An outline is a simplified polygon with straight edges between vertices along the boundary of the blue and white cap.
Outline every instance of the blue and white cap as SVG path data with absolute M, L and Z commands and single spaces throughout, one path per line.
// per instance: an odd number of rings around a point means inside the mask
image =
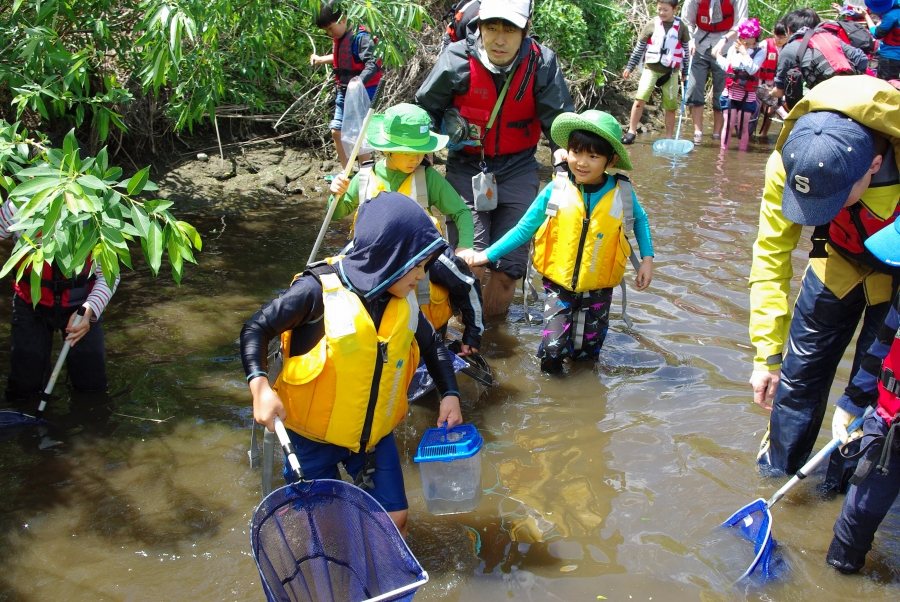
M 782 210 L 785 217 L 794 223 L 817 226 L 826 224 L 834 219 L 845 205 L 852 188 L 867 172 L 875 155 L 875 146 L 871 132 L 864 126 L 838 112 L 819 111 L 806 114 L 797 120 L 781 150 L 786 176 L 782 200 Z

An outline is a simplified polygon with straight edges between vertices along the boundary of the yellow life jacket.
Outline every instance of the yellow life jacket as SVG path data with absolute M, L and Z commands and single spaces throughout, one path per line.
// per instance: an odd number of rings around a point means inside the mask
M 588 217 L 581 190 L 566 177 L 565 185 L 554 180 L 554 187 L 560 189 L 560 194 L 552 194 L 547 213 L 547 218 L 535 235 L 533 263 L 536 270 L 555 283 L 575 292 L 582 292 L 615 286 L 622 281 L 627 261 L 632 251 L 626 236 L 624 204 L 630 209 L 632 200 L 622 193 L 622 185 L 617 178 L 616 185 L 596 205 L 592 213 Z
M 345 288 L 336 274 L 325 274 L 320 277 L 323 290 L 325 335 L 313 349 L 304 355 L 289 357 L 290 330 L 281 336 L 285 357 L 282 371 L 274 386 L 287 411 L 286 426 L 308 438 L 360 452 L 370 404 L 374 403 L 366 452 L 393 430 L 405 416 L 408 408 L 407 389 L 419 362 L 419 350 L 415 337 L 418 321 L 418 306 L 415 293 L 411 292 L 406 298 L 390 298 L 377 332 L 371 317 L 357 296 Z
M 441 285 L 433 283 L 430 279 L 420 281 L 418 287 L 418 297 L 419 306 L 423 314 L 436 330 L 442 328 L 454 314 L 449 301 L 449 292 L 447 288 Z M 404 181 L 396 192 L 403 194 L 417 201 L 429 214 L 433 222 L 443 237 L 444 234 L 442 224 L 432 213 L 429 206 L 425 170 L 425 166 L 418 166 Z M 389 191 L 384 181 L 376 175 L 373 169 L 367 167 L 365 172 L 359 171 L 359 201 L 360 205 L 383 191 Z

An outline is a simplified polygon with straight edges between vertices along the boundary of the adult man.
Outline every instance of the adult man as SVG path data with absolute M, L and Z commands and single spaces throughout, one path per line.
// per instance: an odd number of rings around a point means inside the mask
M 761 445 L 758 464 L 777 473 L 795 473 L 807 459 L 818 435 L 833 377 L 861 317 L 865 314 L 850 375 L 852 379 L 886 314 L 896 286 L 888 267 L 869 254 L 863 245 L 865 238 L 894 221 L 900 192 L 897 158 L 900 147 L 900 93 L 887 83 L 868 76 L 849 76 L 825 81 L 804 97 L 791 113 L 768 164 L 750 278 L 751 307 L 750 334 L 756 353 L 751 383 L 756 403 L 772 412 L 768 431 Z M 793 273 L 791 255 L 798 243 L 803 225 L 823 226 L 813 233 L 814 247 L 790 321 L 788 299 Z M 828 482 L 841 486 L 840 466 L 833 465 Z
M 799 100 L 804 84 L 807 89 L 811 89 L 821 82 L 836 75 L 858 75 L 866 72 L 868 58 L 863 51 L 844 42 L 836 35 L 828 31 L 816 29 L 820 22 L 818 15 L 812 8 L 793 10 L 785 16 L 784 21 L 789 38 L 787 43 L 779 54 L 778 63 L 774 80 L 775 89 L 770 93 L 773 98 L 785 97 L 789 109 Z M 792 75 L 791 71 L 799 67 L 801 73 Z M 799 62 L 797 56 L 803 57 Z
M 713 82 L 714 139 L 719 138 L 724 122 L 719 100 L 725 86 L 726 74 L 724 69 L 716 63 L 716 57 L 724 53 L 728 46 L 737 36 L 737 30 L 740 23 L 748 18 L 748 0 L 686 0 L 683 6 L 682 19 L 691 31 L 692 37 L 690 51 L 692 56 L 691 72 L 688 84 L 688 99 L 686 103 L 690 108 L 695 130 L 694 143 L 700 143 L 702 136 L 703 113 L 705 102 L 705 89 L 707 78 L 710 74 Z
M 445 115 L 461 126 L 463 147 L 450 151 L 446 178 L 473 212 L 476 251 L 482 251 L 516 225 L 536 196 L 539 184 L 535 154 L 542 130 L 548 138 L 553 119 L 562 112 L 575 110 L 554 52 L 527 37 L 531 11 L 531 0 L 484 0 L 480 8 L 478 32 L 447 47 L 416 94 L 416 103 L 428 111 L 436 125 L 445 123 Z M 508 308 L 515 289 L 515 281 L 526 274 L 527 244 L 491 265 L 491 276 L 484 290 L 484 311 L 486 315 L 503 314 Z M 494 199 L 497 207 L 484 210 L 476 206 L 473 187 L 480 187 L 484 199 Z M 567 153 L 551 142 L 555 163 L 564 160 Z M 457 234 L 455 227 L 447 223 L 450 242 L 455 246 Z M 472 270 L 480 279 L 485 268 L 476 268 Z M 489 184 L 494 177 L 496 188 Z

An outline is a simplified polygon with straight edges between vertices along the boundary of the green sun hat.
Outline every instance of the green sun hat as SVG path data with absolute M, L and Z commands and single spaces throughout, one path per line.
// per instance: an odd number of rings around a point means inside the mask
M 401 103 L 389 108 L 384 114 L 374 114 L 366 132 L 367 140 L 370 146 L 378 150 L 389 152 L 412 153 L 429 153 L 444 148 L 448 142 L 448 136 L 436 134 L 430 130 L 431 118 L 425 110 L 417 106 L 406 103 Z
M 619 158 L 613 168 L 623 170 L 632 170 L 633 168 L 627 151 L 621 142 L 622 134 L 621 126 L 612 115 L 606 112 L 595 110 L 587 110 L 580 114 L 569 112 L 563 113 L 556 117 L 551 126 L 551 137 L 555 143 L 564 149 L 568 148 L 569 136 L 573 130 L 584 130 L 592 132 L 607 140 L 612 146 Z

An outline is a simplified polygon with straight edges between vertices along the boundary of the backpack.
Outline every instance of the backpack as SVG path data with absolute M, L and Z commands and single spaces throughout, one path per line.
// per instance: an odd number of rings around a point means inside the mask
M 868 55 L 872 54 L 875 50 L 875 41 L 867 27 L 860 23 L 852 21 L 843 20 L 838 23 L 849 41 L 847 43 L 863 51 Z
M 804 77 L 801 68 L 802 59 L 809 47 L 809 40 L 816 31 L 810 27 L 801 40 L 800 46 L 793 65 L 789 69 L 786 74 L 785 89 L 785 94 L 784 99 L 789 109 L 796 105 L 802 99 L 803 91 Z
M 478 15 L 481 4 L 479 0 L 461 0 L 452 6 L 451 11 L 444 17 L 450 20 L 446 28 L 446 34 L 451 43 L 467 38 L 467 34 L 475 30 L 469 31 L 469 27 L 475 20 Z

